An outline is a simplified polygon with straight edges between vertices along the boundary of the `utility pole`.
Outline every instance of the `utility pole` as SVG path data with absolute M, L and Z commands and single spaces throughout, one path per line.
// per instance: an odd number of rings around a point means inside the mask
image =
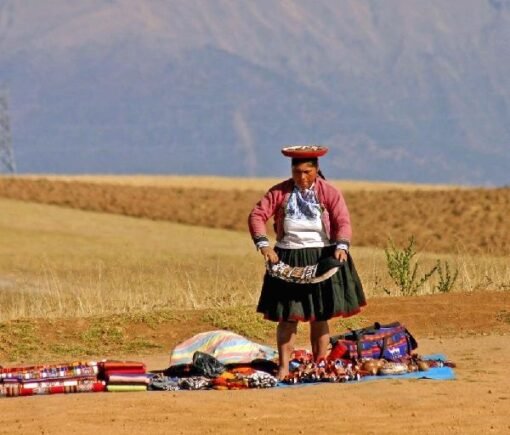
M 16 166 L 12 144 L 12 140 L 9 115 L 9 108 L 8 95 L 6 91 L 0 88 L 0 173 L 4 172 L 12 174 L 16 174 Z

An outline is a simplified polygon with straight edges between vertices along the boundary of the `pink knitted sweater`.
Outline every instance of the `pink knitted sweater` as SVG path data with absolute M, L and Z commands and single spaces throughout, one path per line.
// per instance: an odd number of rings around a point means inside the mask
M 248 218 L 249 230 L 252 237 L 255 243 L 261 240 L 267 240 L 266 231 L 266 222 L 274 215 L 274 227 L 277 239 L 280 241 L 284 234 L 283 225 L 285 214 L 285 207 L 294 187 L 294 182 L 291 178 L 272 187 L 256 205 L 252 210 Z M 319 177 L 315 181 L 314 188 L 322 210 L 321 218 L 324 226 L 325 231 L 332 244 L 342 242 L 350 243 L 352 233 L 349 212 L 342 193 L 333 186 Z

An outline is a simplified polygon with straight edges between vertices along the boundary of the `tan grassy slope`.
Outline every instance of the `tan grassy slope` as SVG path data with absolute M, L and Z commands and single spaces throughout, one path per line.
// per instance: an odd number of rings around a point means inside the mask
M 510 256 L 510 188 L 495 189 L 397 190 L 346 190 L 345 195 L 351 214 L 354 230 L 354 245 L 361 246 L 386 247 L 389 236 L 402 246 L 412 234 L 416 237 L 420 249 L 432 252 L 450 253 L 459 252 L 472 254 L 479 253 Z M 91 210 L 218 228 L 233 229 L 246 232 L 246 219 L 249 211 L 261 196 L 263 191 L 243 190 L 232 180 L 231 189 L 194 188 L 157 185 L 153 186 L 72 182 L 44 179 L 2 178 L 0 182 L 0 196 Z
M 263 267 L 247 236 L 236 232 L 141 219 L 0 199 L 0 276 L 4 280 L 0 292 L 1 317 L 49 316 L 53 317 L 86 315 L 135 310 L 151 310 L 158 307 L 190 308 L 207 306 L 228 305 L 233 300 L 253 303 Z
M 146 312 L 163 308 L 175 308 L 179 309 L 229 307 L 256 303 L 264 271 L 262 257 L 255 250 L 248 235 L 244 233 L 121 216 L 4 199 L 0 200 L 0 320 L 24 317 L 78 317 L 102 314 L 136 312 Z M 510 288 L 510 268 L 505 258 L 466 256 L 441 256 L 460 270 L 455 290 L 504 290 Z M 386 272 L 384 253 L 379 249 L 354 247 L 353 254 L 368 296 L 384 294 L 383 288 L 395 289 Z M 425 270 L 434 264 L 437 254 L 424 254 L 420 259 Z M 435 280 L 431 280 L 421 291 L 428 294 L 434 290 Z
M 227 328 L 257 340 L 274 343 L 274 325 L 255 313 L 263 272 L 262 258 L 254 250 L 246 233 L 196 227 L 10 200 L 0 200 L 0 363 L 12 361 L 66 360 L 72 358 L 141 355 L 167 351 L 180 341 L 197 332 L 219 328 Z M 457 290 L 474 290 L 468 293 L 455 293 L 414 298 L 379 298 L 383 286 L 392 287 L 386 275 L 383 252 L 368 248 L 354 248 L 353 254 L 368 295 L 368 306 L 360 316 L 344 320 L 336 319 L 331 322 L 332 330 L 339 332 L 371 322 L 401 320 L 420 336 L 510 332 L 510 292 L 487 292 L 482 290 L 510 288 L 510 268 L 504 259 L 463 259 Z M 421 260 L 429 266 L 435 257 L 425 254 Z M 305 343 L 306 331 L 300 331 L 300 340 Z M 453 264 L 462 259 L 446 257 Z M 432 287 L 426 286 L 423 291 L 430 292 Z

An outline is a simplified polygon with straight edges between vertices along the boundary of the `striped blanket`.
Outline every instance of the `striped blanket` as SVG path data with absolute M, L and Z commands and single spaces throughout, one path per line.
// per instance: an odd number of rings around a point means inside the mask
M 6 368 L 0 368 L 0 383 L 11 380 L 16 380 L 20 382 L 26 382 L 42 380 L 56 380 L 92 377 L 96 376 L 98 372 L 98 367 L 96 362 L 75 362 L 68 363 L 45 365 L 21 366 Z
M 146 373 L 146 366 L 144 363 L 135 361 L 128 361 L 106 360 L 99 363 L 99 371 L 98 378 L 106 381 L 106 391 L 111 392 L 146 391 L 151 376 Z
M 170 362 L 170 366 L 174 366 L 186 364 L 191 364 L 193 360 L 193 354 L 198 351 L 206 353 L 213 356 L 219 361 L 224 364 L 237 364 L 250 363 L 256 360 L 266 360 L 271 361 L 277 358 L 277 351 L 270 347 L 253 342 L 237 334 L 223 330 L 216 330 L 197 334 L 175 347 L 171 353 Z
M 23 366 L 0 368 L 0 397 L 9 397 L 48 394 L 58 394 L 88 392 L 97 392 L 105 390 L 105 384 L 97 380 L 98 366 L 96 362 L 72 362 L 69 363 Z
M 58 381 L 49 382 L 45 381 L 26 383 L 14 383 L 0 384 L 0 397 L 8 397 L 25 396 L 51 394 L 64 394 L 86 392 L 100 392 L 105 391 L 105 386 L 104 382 L 100 382 L 95 379 L 76 379 L 78 380 Z

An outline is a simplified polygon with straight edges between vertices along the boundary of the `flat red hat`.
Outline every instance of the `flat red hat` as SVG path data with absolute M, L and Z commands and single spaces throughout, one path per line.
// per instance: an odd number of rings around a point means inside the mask
M 317 158 L 323 156 L 328 152 L 328 148 L 323 146 L 313 145 L 299 145 L 297 146 L 293 146 L 285 147 L 281 149 L 282 154 L 288 157 L 295 158 Z

